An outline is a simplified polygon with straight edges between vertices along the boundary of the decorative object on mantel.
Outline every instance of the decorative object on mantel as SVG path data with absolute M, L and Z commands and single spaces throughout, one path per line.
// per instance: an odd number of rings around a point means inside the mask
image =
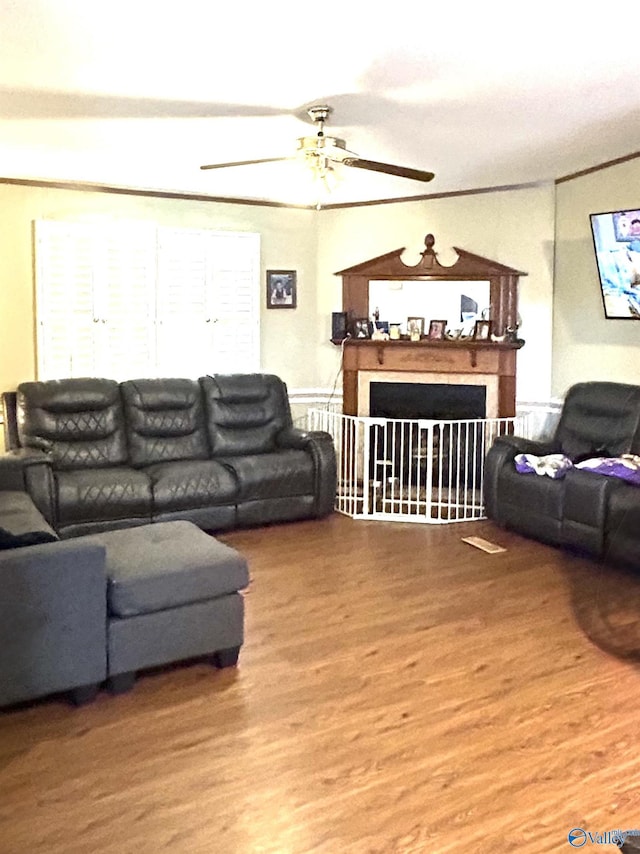
M 353 337 L 357 339 L 368 339 L 371 337 L 370 330 L 370 324 L 367 317 L 355 319 L 353 330 L 354 330 Z
M 475 322 L 473 337 L 475 341 L 491 341 L 492 320 L 480 320 Z
M 389 341 L 389 333 L 384 331 L 376 325 L 371 335 L 371 340 L 382 341 Z
M 447 322 L 446 320 L 431 320 L 429 325 L 428 338 L 431 340 L 444 340 Z
M 413 317 L 411 316 L 407 318 L 407 328 L 410 340 L 413 341 L 419 341 L 424 334 L 424 317 Z
M 341 342 L 347 337 L 348 331 L 348 322 L 347 313 L 342 311 L 338 312 L 332 312 L 332 336 L 331 334 L 332 341 Z

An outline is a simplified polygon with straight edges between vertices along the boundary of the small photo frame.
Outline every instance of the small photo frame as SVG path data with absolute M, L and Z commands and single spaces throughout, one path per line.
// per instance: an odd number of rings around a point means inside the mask
M 417 333 L 421 338 L 424 334 L 424 329 L 425 321 L 424 317 L 407 317 L 407 331 L 410 337 L 413 333 L 414 337 Z
M 297 302 L 297 276 L 296 271 L 288 270 L 267 270 L 266 277 L 266 303 L 268 309 L 292 309 L 296 308 Z
M 444 340 L 447 321 L 445 320 L 431 320 L 429 324 L 428 337 L 431 340 Z
M 491 337 L 492 323 L 490 320 L 477 320 L 474 327 L 473 338 L 474 340 L 483 341 L 489 341 Z
M 356 318 L 353 323 L 353 337 L 357 339 L 369 339 L 371 336 L 371 331 L 369 319 L 365 317 L 366 318 Z
M 375 320 L 374 323 L 375 330 L 387 334 L 389 333 L 389 322 L 381 320 Z

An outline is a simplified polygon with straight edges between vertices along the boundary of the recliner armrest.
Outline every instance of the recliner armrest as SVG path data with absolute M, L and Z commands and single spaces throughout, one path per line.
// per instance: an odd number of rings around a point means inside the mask
M 485 508 L 488 517 L 496 522 L 501 523 L 500 505 L 498 491 L 498 485 L 500 472 L 505 465 L 513 466 L 515 456 L 521 453 L 531 454 L 541 456 L 557 452 L 556 447 L 551 443 L 532 440 L 517 436 L 505 435 L 495 438 L 485 460 L 483 488 Z
M 288 426 L 276 435 L 276 445 L 280 448 L 303 450 L 311 455 L 314 463 L 315 477 L 316 515 L 319 519 L 332 512 L 334 508 L 337 482 L 337 466 L 335 449 L 331 435 L 324 431 L 308 431 Z
M 23 491 L 27 492 L 40 512 L 54 529 L 57 529 L 57 519 L 55 493 L 53 482 L 53 472 L 50 455 L 43 450 L 31 448 L 21 448 L 0 455 L 0 490 Z
M 26 468 L 33 465 L 44 464 L 49 465 L 49 456 L 41 450 L 30 448 L 19 448 L 0 455 L 0 491 L 8 490 L 13 491 L 26 491 Z
M 277 448 L 290 449 L 306 450 L 308 446 L 310 439 L 314 434 L 312 432 L 293 427 L 288 427 L 281 430 L 276 434 L 275 440 Z

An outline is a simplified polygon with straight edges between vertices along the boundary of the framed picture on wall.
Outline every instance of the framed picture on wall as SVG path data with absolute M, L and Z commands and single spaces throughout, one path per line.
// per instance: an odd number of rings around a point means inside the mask
M 294 309 L 297 305 L 297 276 L 296 271 L 286 270 L 267 270 L 266 277 L 266 303 L 268 309 Z

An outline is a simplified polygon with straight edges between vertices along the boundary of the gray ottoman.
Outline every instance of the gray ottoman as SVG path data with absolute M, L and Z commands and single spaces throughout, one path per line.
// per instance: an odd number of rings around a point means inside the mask
M 208 655 L 218 667 L 235 666 L 244 637 L 244 602 L 240 591 L 249 584 L 248 564 L 241 554 L 216 540 L 189 521 L 171 521 L 88 536 L 82 539 L 104 545 L 106 550 L 107 596 L 107 673 L 111 690 L 117 693 L 133 686 L 136 671 L 181 660 Z

